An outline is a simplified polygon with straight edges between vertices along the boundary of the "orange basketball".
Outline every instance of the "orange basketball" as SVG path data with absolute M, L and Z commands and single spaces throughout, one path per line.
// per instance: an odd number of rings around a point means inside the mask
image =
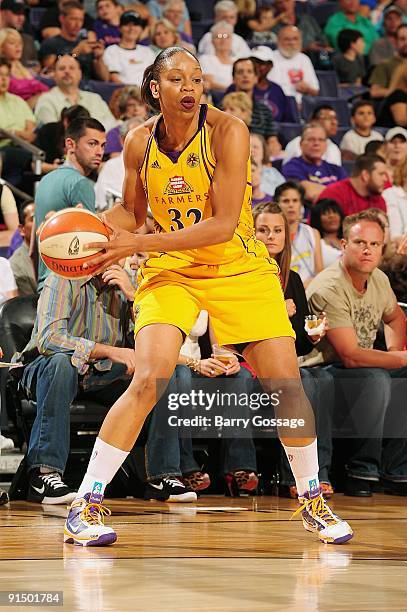
M 84 209 L 73 208 L 60 211 L 46 221 L 40 233 L 39 240 L 39 251 L 43 261 L 50 270 L 61 276 L 71 279 L 83 278 L 93 273 L 95 266 L 84 269 L 83 264 L 90 261 L 99 250 L 84 250 L 83 245 L 94 242 L 108 242 L 109 231 L 97 215 Z

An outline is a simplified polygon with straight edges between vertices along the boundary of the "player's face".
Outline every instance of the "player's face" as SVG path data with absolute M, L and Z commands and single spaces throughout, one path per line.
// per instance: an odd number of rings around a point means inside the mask
M 168 59 L 164 68 L 161 72 L 159 81 L 152 81 L 152 88 L 153 94 L 159 97 L 162 111 L 167 113 L 169 117 L 190 115 L 194 115 L 197 111 L 203 91 L 203 83 L 202 72 L 198 61 L 187 53 L 180 52 Z
M 380 227 L 377 223 L 369 221 L 361 221 L 350 228 L 348 238 L 342 241 L 344 263 L 347 268 L 352 271 L 364 274 L 369 274 L 379 265 L 382 254 L 382 250 L 384 239 L 384 234 Z
M 280 207 L 290 223 L 294 223 L 300 221 L 301 217 L 301 210 L 302 204 L 300 194 L 296 189 L 289 188 L 284 191 L 280 196 L 278 203 Z
M 277 214 L 264 212 L 257 216 L 255 230 L 257 239 L 262 241 L 265 244 L 270 256 L 275 257 L 284 250 L 285 240 L 285 225 L 283 216 L 281 214 Z
M 93 171 L 98 169 L 101 165 L 106 141 L 106 134 L 93 129 L 87 128 L 85 134 L 81 137 L 77 143 L 67 138 L 67 150 L 71 149 L 75 156 L 76 160 L 83 169 L 85 174 L 86 175 Z

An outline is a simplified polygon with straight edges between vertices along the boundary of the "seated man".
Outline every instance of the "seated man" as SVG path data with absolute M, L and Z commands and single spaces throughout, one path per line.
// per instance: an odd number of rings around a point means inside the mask
M 58 58 L 55 64 L 54 71 L 55 87 L 41 96 L 38 101 L 35 110 L 35 115 L 39 125 L 45 124 L 51 122 L 56 122 L 60 120 L 62 109 L 70 107 L 74 105 L 80 105 L 87 109 L 92 118 L 99 120 L 107 131 L 118 123 L 117 122 L 106 103 L 99 94 L 80 89 L 79 86 L 82 76 L 81 68 L 78 62 L 75 58 L 68 54 Z
M 394 401 L 390 407 L 392 379 L 407 378 L 407 351 L 402 350 L 405 343 L 405 318 L 387 277 L 378 267 L 381 259 L 385 233 L 384 224 L 377 212 L 367 210 L 350 216 L 344 220 L 342 245 L 343 257 L 319 274 L 308 286 L 307 295 L 311 312 L 318 315 L 324 310 L 329 320 L 329 329 L 316 350 L 319 363 L 324 363 L 334 378 L 338 392 L 343 389 L 340 402 L 336 405 L 336 418 L 342 420 L 338 434 L 347 435 L 350 454 L 346 465 L 347 477 L 345 493 L 355 496 L 370 496 L 372 492 L 371 484 L 383 478 L 385 492 L 407 494 L 407 442 L 405 438 L 405 403 Z M 385 325 L 386 352 L 373 348 L 377 332 L 382 321 Z M 383 448 L 383 437 L 392 437 Z M 386 417 L 388 430 L 384 429 Z
M 391 92 L 391 83 L 392 77 L 395 71 L 402 63 L 406 61 L 407 55 L 407 24 L 401 24 L 397 30 L 396 37 L 396 53 L 389 60 L 379 63 L 374 69 L 369 77 L 370 91 L 371 97 L 379 101 L 387 97 Z
M 325 26 L 324 31 L 331 45 L 338 50 L 338 36 L 341 31 L 345 29 L 351 29 L 358 30 L 362 35 L 365 42 L 364 54 L 368 54 L 373 43 L 379 36 L 374 26 L 370 20 L 360 14 L 360 4 L 359 0 L 339 0 L 339 6 L 341 10 L 331 15 L 328 20 Z
M 104 48 L 103 42 L 97 41 L 95 32 L 89 29 L 87 33 L 83 30 L 85 14 L 83 6 L 76 0 L 69 0 L 60 4 L 60 13 L 58 18 L 61 26 L 60 33 L 57 34 L 43 40 L 39 52 L 39 58 L 43 67 L 49 70 L 53 68 L 56 60 L 60 55 L 71 54 L 78 58 L 82 68 L 85 78 L 97 78 L 103 80 L 107 80 L 107 72 L 102 59 Z
M 322 158 L 325 153 L 327 148 L 327 135 L 325 129 L 320 125 L 316 125 L 310 124 L 303 129 L 300 143 L 301 151 L 301 157 L 293 158 L 282 167 L 282 172 L 285 178 L 299 181 L 305 189 L 306 198 L 313 202 L 318 198 L 326 186 L 336 182 L 346 177 L 346 172 L 342 167 L 328 162 Z
M 339 148 L 332 139 L 337 134 L 338 128 L 338 119 L 335 109 L 330 105 L 325 103 L 318 106 L 314 109 L 310 118 L 309 123 L 322 125 L 326 132 L 327 138 L 327 147 L 322 159 L 332 164 L 341 165 L 341 153 Z M 287 163 L 292 158 L 301 156 L 301 136 L 298 136 L 288 142 L 285 148 L 285 152 L 283 164 Z
M 21 245 L 16 249 L 9 260 L 17 285 L 18 291 L 20 296 L 35 294 L 37 290 L 37 280 L 33 261 L 29 254 L 32 229 L 33 225 L 35 205 L 33 201 L 29 201 L 19 210 L 19 231 L 23 241 Z
M 381 195 L 388 181 L 388 168 L 383 158 L 377 155 L 361 155 L 356 160 L 353 167 L 351 177 L 333 183 L 324 188 L 319 195 L 318 200 L 325 199 L 333 199 L 339 204 L 345 216 L 371 208 L 379 208 L 386 212 L 386 205 L 385 201 Z
M 79 391 L 96 399 L 108 407 L 124 392 L 131 379 L 135 364 L 135 354 L 133 349 L 124 347 L 124 337 L 127 331 L 129 301 L 133 301 L 134 289 L 126 272 L 119 265 L 114 265 L 101 275 L 75 280 L 65 279 L 52 273 L 47 278 L 38 303 L 37 317 L 30 341 L 21 354 L 14 355 L 14 360 L 21 360 L 26 364 L 21 381 L 23 388 L 37 401 L 37 414 L 32 428 L 27 455 L 29 482 L 28 500 L 48 504 L 68 503 L 75 498 L 75 494 L 62 480 L 69 453 L 70 435 L 70 405 Z
M 313 66 L 309 57 L 301 52 L 302 46 L 302 38 L 300 30 L 294 26 L 285 26 L 279 31 L 278 36 L 277 50 L 273 52 L 273 67 L 268 75 L 269 79 L 281 86 L 286 96 L 294 96 L 300 106 L 303 94 L 311 96 L 317 96 L 320 88 L 318 79 Z

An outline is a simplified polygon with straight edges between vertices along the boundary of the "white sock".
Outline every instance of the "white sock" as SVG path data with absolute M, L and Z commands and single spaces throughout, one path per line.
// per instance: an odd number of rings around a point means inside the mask
M 302 447 L 290 447 L 283 445 L 292 471 L 296 482 L 297 492 L 301 496 L 308 492 L 312 498 L 319 490 L 319 481 L 318 474 L 319 470 L 317 450 L 317 440 L 315 439 L 310 445 Z
M 124 451 L 105 442 L 98 436 L 95 443 L 86 473 L 78 491 L 76 499 L 83 498 L 86 493 L 95 492 L 103 497 L 106 486 L 112 479 L 128 455 L 129 451 Z

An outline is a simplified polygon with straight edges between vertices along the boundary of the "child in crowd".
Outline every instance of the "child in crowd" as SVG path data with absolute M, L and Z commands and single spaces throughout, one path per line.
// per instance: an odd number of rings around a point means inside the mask
M 353 129 L 346 132 L 340 144 L 342 156 L 342 160 L 352 161 L 358 156 L 364 154 L 366 145 L 371 141 L 376 140 L 382 141 L 383 137 L 381 133 L 371 129 L 377 120 L 372 102 L 364 100 L 359 100 L 353 105 L 351 113 L 352 119 Z
M 340 82 L 343 86 L 356 85 L 361 85 L 362 80 L 366 72 L 364 59 L 363 55 L 365 43 L 362 35 L 359 31 L 351 29 L 343 29 L 338 36 L 338 45 L 340 52 L 336 53 L 332 59 L 334 67 Z
M 272 202 L 272 196 L 268 194 L 263 191 L 260 185 L 261 179 L 261 174 L 262 166 L 256 161 L 252 157 L 251 164 L 252 193 L 252 207 L 253 207 L 264 202 Z

